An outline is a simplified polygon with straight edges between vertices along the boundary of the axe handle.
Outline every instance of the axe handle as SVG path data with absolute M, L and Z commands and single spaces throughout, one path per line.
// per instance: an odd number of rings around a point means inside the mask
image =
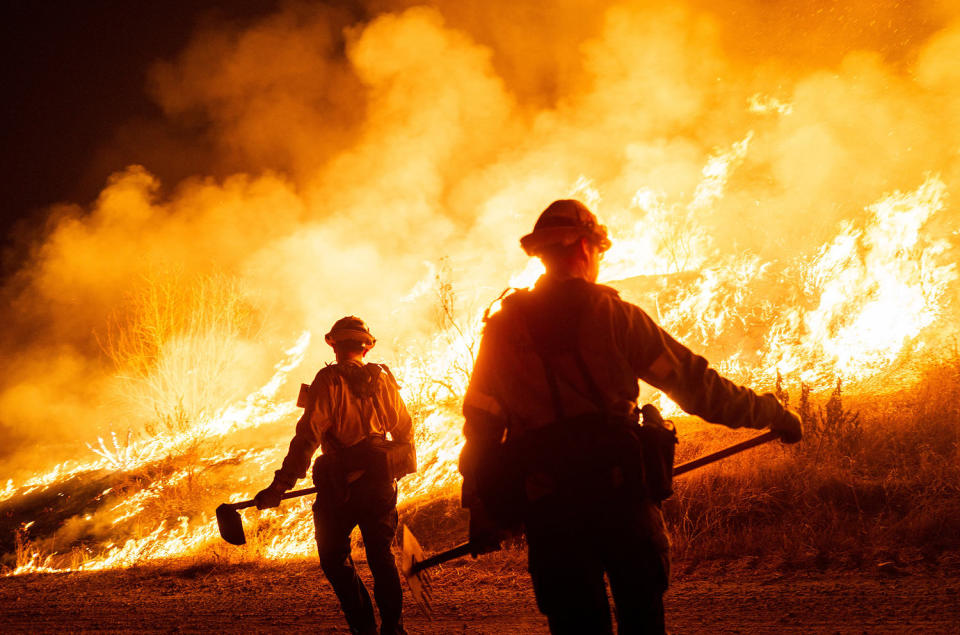
M 729 447 L 719 451 L 699 458 L 674 468 L 673 475 L 675 477 L 703 466 L 757 446 L 780 438 L 779 432 L 770 431 L 756 437 Z
M 415 575 L 423 570 L 462 556 L 470 554 L 471 550 L 471 543 L 467 542 L 420 561 L 415 562 L 411 567 L 409 575 Z
M 299 490 L 292 491 L 284 493 L 281 497 L 283 500 L 310 494 L 318 492 L 318 487 L 312 487 Z M 254 506 L 256 504 L 254 500 L 240 502 L 231 504 L 234 510 L 239 510 Z

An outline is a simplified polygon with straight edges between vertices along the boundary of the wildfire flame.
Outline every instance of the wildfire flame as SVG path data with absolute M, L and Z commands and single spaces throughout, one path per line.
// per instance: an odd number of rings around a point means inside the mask
M 913 192 L 892 194 L 868 208 L 872 215 L 863 229 L 847 224 L 831 242 L 822 246 L 810 259 L 796 264 L 811 311 L 789 305 L 776 307 L 754 366 L 744 366 L 738 352 L 716 362 L 729 372 L 740 371 L 757 380 L 802 371 L 803 380 L 816 384 L 837 376 L 865 380 L 892 364 L 917 333 L 937 320 L 942 312 L 941 300 L 957 277 L 955 263 L 945 261 L 948 243 L 923 237 L 921 230 L 926 220 L 944 207 L 945 185 L 933 176 Z M 458 405 L 466 386 L 467 372 L 451 373 L 449 368 L 469 369 L 469 343 L 478 340 L 482 322 L 478 314 L 450 345 L 449 332 L 437 333 L 433 348 L 400 361 L 397 374 L 405 380 L 402 393 L 407 403 L 417 403 L 427 390 L 435 402 L 423 412 L 416 431 L 422 470 L 402 482 L 401 501 L 425 496 L 457 484 L 456 460 L 462 443 Z M 227 407 L 190 430 L 165 438 L 152 438 L 127 447 L 119 458 L 100 441 L 99 460 L 83 463 L 63 463 L 18 485 L 8 482 L 3 493 L 4 500 L 49 487 L 74 476 L 120 466 L 128 470 L 141 467 L 195 435 L 221 438 L 246 429 L 297 418 L 292 401 L 277 398 L 290 373 L 301 369 L 310 334 L 305 332 L 275 367 L 276 372 L 265 385 L 240 402 Z M 686 325 L 686 338 L 707 345 L 743 317 L 737 312 L 746 300 L 742 290 L 769 272 L 771 265 L 750 254 L 732 262 L 695 269 L 695 278 L 661 319 L 666 327 Z M 117 545 L 106 543 L 103 552 L 72 567 L 56 567 L 53 555 L 32 554 L 12 574 L 112 568 L 189 553 L 219 538 L 214 520 L 201 513 L 199 518 L 180 517 L 171 525 L 164 521 L 144 536 Z M 262 514 L 281 528 L 262 547 L 262 556 L 273 559 L 309 555 L 314 549 L 313 526 L 308 503 L 301 501 Z M 188 475 L 179 470 L 124 499 L 109 509 L 117 525 L 142 513 L 145 502 L 163 496 L 164 491 Z M 623 238 L 604 279 L 639 277 L 666 264 L 653 263 L 631 268 L 627 255 L 639 245 Z M 244 458 L 262 471 L 279 464 L 285 443 Z M 712 191 L 711 196 L 721 196 L 716 179 L 730 165 L 713 162 L 704 170 L 705 185 L 696 192 Z M 262 481 L 229 496 L 233 502 L 250 498 Z M 536 280 L 536 269 L 531 266 L 513 280 Z M 208 465 L 235 455 L 230 452 L 205 458 Z M 429 383 L 446 391 L 446 400 L 430 391 Z M 742 156 L 740 149 L 725 156 L 728 162 Z M 622 229 L 612 229 L 615 239 Z
M 266 485 L 283 458 L 299 412 L 294 405 L 297 385 L 310 381 L 327 351 L 318 336 L 337 316 L 369 310 L 380 342 L 374 351 L 398 376 L 404 399 L 416 419 L 419 471 L 400 483 L 401 504 L 456 491 L 462 422 L 459 410 L 484 322 L 504 286 L 530 287 L 544 270 L 537 260 L 524 260 L 515 242 L 550 199 L 577 196 L 597 212 L 614 242 L 601 267 L 601 280 L 650 313 L 664 328 L 736 380 L 767 390 L 778 375 L 824 390 L 841 378 L 849 386 L 869 383 L 918 352 L 934 357 L 956 318 L 958 234 L 947 194 L 957 186 L 956 147 L 890 123 L 896 133 L 941 151 L 907 181 L 891 177 L 903 164 L 875 158 L 868 186 L 844 184 L 818 162 L 842 167 L 866 140 L 847 138 L 856 116 L 834 126 L 822 101 L 842 99 L 886 123 L 882 95 L 863 100 L 865 77 L 880 77 L 893 88 L 895 109 L 927 113 L 929 94 L 946 94 L 954 50 L 960 51 L 960 26 L 945 27 L 918 55 L 915 86 L 871 58 L 847 57 L 837 76 L 800 76 L 791 100 L 744 82 L 735 103 L 712 88 L 723 49 L 687 12 L 650 13 L 625 5 L 612 7 L 583 54 L 597 86 L 531 113 L 517 105 L 486 49 L 424 7 L 382 16 L 352 34 L 345 63 L 369 93 L 365 126 L 322 162 L 299 146 L 289 151 L 303 178 L 233 176 L 221 184 L 191 183 L 169 201 L 159 199 L 157 180 L 138 167 L 115 176 L 86 220 L 66 217 L 43 245 L 29 290 L 62 315 L 65 288 L 108 306 L 150 265 L 178 258 L 204 274 L 211 267 L 190 248 L 197 235 L 209 239 L 212 259 L 254 291 L 208 286 L 196 301 L 174 292 L 155 293 L 120 329 L 135 362 L 99 375 L 92 401 L 111 391 L 137 395 L 139 422 L 164 413 L 171 423 L 148 434 L 88 433 L 85 455 L 5 482 L 0 491 L 5 506 L 79 482 L 104 483 L 85 510 L 44 541 L 30 518 L 18 532 L 17 561 L 8 574 L 105 569 L 223 549 L 211 512 L 216 502 L 247 500 Z M 277 70 L 263 67 L 262 53 L 290 37 L 311 51 L 305 32 L 279 19 L 236 36 L 231 77 L 200 80 L 192 71 L 207 50 L 197 43 L 175 64 L 160 67 L 155 78 L 167 110 L 190 109 L 190 99 L 232 104 L 234 87 Z M 309 499 L 294 499 L 275 510 L 246 512 L 247 556 L 278 559 L 310 555 L 315 549 Z M 240 147 L 254 142 L 259 116 L 246 110 L 222 115 Z M 844 209 L 810 216 L 810 230 L 777 206 L 822 203 L 836 194 Z M 687 129 L 710 124 L 713 105 L 733 117 L 717 147 Z M 66 353 L 57 353 L 55 369 L 69 379 L 95 372 Z M 123 246 L 122 267 L 100 262 L 107 247 Z M 307 53 L 304 67 L 351 74 Z M 13 420 L 19 400 L 3 397 L 0 412 Z M 155 225 L 162 227 L 150 241 L 137 242 L 140 230 Z M 663 395 L 645 394 L 671 413 L 677 409 Z M 688 48 L 715 61 L 704 71 Z M 96 311 L 90 322 L 102 331 L 109 317 Z M 960 107 L 960 94 L 944 96 L 944 107 Z M 646 75 L 630 70 L 640 58 L 648 60 Z M 812 161 L 801 156 L 814 146 L 824 154 Z M 248 303 L 263 324 L 245 321 Z M 241 399 L 219 388 L 245 386 Z M 319 207 L 339 210 L 332 216 L 312 216 Z M 270 123 L 284 119 L 264 103 Z M 476 216 L 448 211 L 469 206 Z M 129 347 L 146 336 L 149 348 Z

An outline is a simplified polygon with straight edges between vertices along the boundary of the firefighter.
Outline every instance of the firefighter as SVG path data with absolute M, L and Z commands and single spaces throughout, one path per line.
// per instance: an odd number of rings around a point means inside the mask
M 313 508 L 316 537 L 322 569 L 335 590 L 352 633 L 377 633 L 376 621 L 369 594 L 356 573 L 350 551 L 350 533 L 359 524 L 374 583 L 374 596 L 380 615 L 380 634 L 406 633 L 401 622 L 402 594 L 398 572 L 391 549 L 398 523 L 396 479 L 416 469 L 412 421 L 401 398 L 397 382 L 385 365 L 364 363 L 364 358 L 376 341 L 363 320 L 350 315 L 337 321 L 324 339 L 334 350 L 337 362 L 321 369 L 308 389 L 305 385 L 300 403 L 305 408 L 287 454 L 271 485 L 257 494 L 255 500 L 259 510 L 278 506 L 281 495 L 303 477 L 318 446 L 323 450 L 313 467 L 313 479 L 318 491 Z
M 616 290 L 596 284 L 602 254 L 611 246 L 606 230 L 586 206 L 575 200 L 557 200 L 543 211 L 531 232 L 519 241 L 528 255 L 541 258 L 547 270 L 530 291 L 518 291 L 504 298 L 500 310 L 488 318 L 463 406 L 465 445 L 460 456 L 464 506 L 470 509 L 470 540 L 476 555 L 497 548 L 507 526 L 520 526 L 527 538 L 529 567 L 537 603 L 554 633 L 609 633 L 612 625 L 604 575 L 609 579 L 619 633 L 661 633 L 665 630 L 662 598 L 669 581 L 668 540 L 656 496 L 651 496 L 640 457 L 644 448 L 637 432 L 639 379 L 661 390 L 687 412 L 728 427 L 771 428 L 788 444 L 802 439 L 801 421 L 771 394 L 759 395 L 722 377 L 703 359 L 675 340 L 638 307 L 619 298 Z

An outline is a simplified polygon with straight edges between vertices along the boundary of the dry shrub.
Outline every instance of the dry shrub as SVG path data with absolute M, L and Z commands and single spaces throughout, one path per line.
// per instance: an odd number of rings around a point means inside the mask
M 157 444 L 140 444 L 155 454 L 150 462 L 132 461 L 141 466 L 131 470 L 122 464 L 123 478 L 115 488 L 118 493 L 132 494 L 150 486 L 158 492 L 148 500 L 134 521 L 149 530 L 163 522 L 172 522 L 184 515 L 192 516 L 210 507 L 214 487 L 206 471 L 204 457 L 214 454 L 216 441 L 206 432 L 206 418 L 237 394 L 238 387 L 234 371 L 243 342 L 256 333 L 259 317 L 243 289 L 234 279 L 219 275 L 189 276 L 174 271 L 146 277 L 115 317 L 102 345 L 123 381 L 123 399 L 131 405 L 135 416 L 143 422 L 143 433 Z M 118 444 L 115 437 L 113 449 L 101 442 L 99 454 L 122 463 L 132 445 L 128 432 L 126 444 Z
M 450 409 L 458 411 L 475 362 L 481 327 L 472 316 L 476 313 L 472 307 L 463 307 L 453 284 L 449 261 L 444 257 L 439 263 L 434 276 L 433 303 L 431 309 L 434 331 L 430 342 L 412 347 L 405 353 L 406 367 L 398 369 L 404 378 L 404 386 L 409 386 L 412 390 L 406 397 L 406 406 L 415 420 L 421 420 L 436 409 Z
M 214 408 L 229 401 L 236 393 L 235 375 L 231 370 L 237 363 L 239 343 L 255 334 L 258 322 L 257 312 L 237 280 L 220 275 L 188 276 L 174 272 L 146 277 L 128 299 L 127 305 L 114 316 L 106 337 L 102 344 L 124 382 L 123 395 L 138 417 L 144 420 L 147 434 L 174 437 L 202 429 L 198 424 Z

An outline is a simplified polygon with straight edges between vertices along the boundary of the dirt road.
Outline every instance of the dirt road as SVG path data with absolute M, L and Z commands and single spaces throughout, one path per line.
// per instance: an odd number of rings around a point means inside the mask
M 316 562 L 304 561 L 281 565 L 197 565 L 92 573 L 24 576 L 0 579 L 0 632 L 102 631 L 219 632 L 348 632 L 333 595 Z M 667 599 L 667 621 L 672 633 L 874 633 L 891 632 L 960 633 L 960 576 L 956 572 L 914 571 L 897 578 L 858 572 L 792 573 L 727 572 L 676 575 Z M 545 621 L 536 611 L 529 581 L 523 569 L 522 554 L 509 554 L 476 564 L 464 559 L 438 570 L 434 578 L 436 619 L 428 622 L 413 605 L 406 608 L 406 623 L 411 633 L 546 633 Z

